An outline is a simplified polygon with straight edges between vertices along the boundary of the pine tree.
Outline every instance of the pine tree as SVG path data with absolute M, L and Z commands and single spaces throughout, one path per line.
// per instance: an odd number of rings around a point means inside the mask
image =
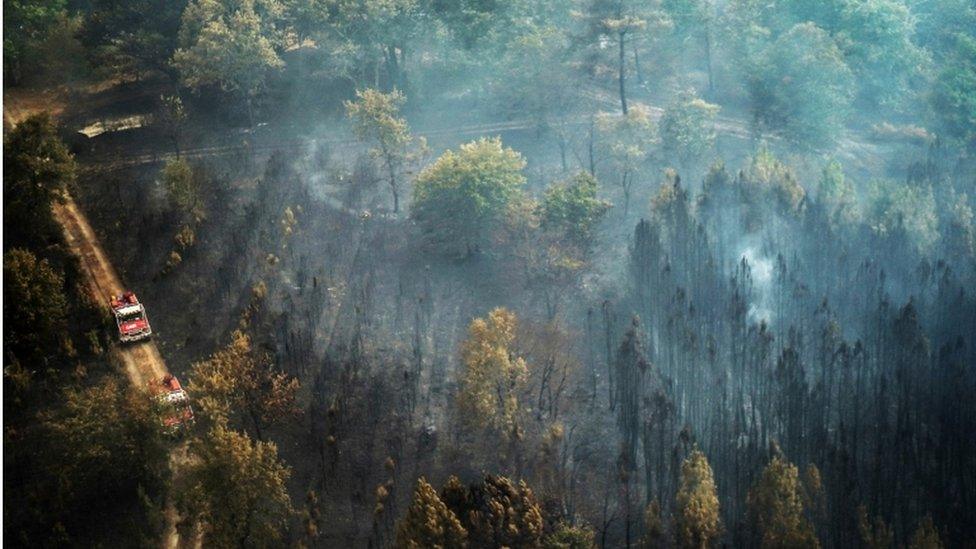
M 691 549 L 703 549 L 711 546 L 721 532 L 721 523 L 717 493 L 712 471 L 705 454 L 696 448 L 682 465 L 680 487 L 676 497 L 677 504 L 676 527 L 676 542 L 679 547 Z
M 465 547 L 467 533 L 455 515 L 438 496 L 435 490 L 423 477 L 417 481 L 412 502 L 407 511 L 405 517 L 397 524 L 395 547 L 399 549 L 429 548 L 445 549 Z
M 920 522 L 908 546 L 908 549 L 941 549 L 944 547 L 939 533 L 934 524 L 930 515 L 926 515 Z

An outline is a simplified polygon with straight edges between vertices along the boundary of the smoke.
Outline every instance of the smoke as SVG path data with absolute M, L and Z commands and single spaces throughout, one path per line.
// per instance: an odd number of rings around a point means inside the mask
M 773 290 L 772 286 L 774 267 L 773 260 L 762 254 L 754 244 L 747 244 L 739 254 L 739 262 L 745 262 L 749 267 L 753 285 L 752 299 L 747 314 L 749 320 L 756 323 L 764 321 L 768 324 L 773 320 Z

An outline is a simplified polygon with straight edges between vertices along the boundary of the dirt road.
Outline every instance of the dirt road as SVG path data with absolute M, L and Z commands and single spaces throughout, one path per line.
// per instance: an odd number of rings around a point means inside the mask
M 66 196 L 64 202 L 54 206 L 54 216 L 61 226 L 70 251 L 79 258 L 80 264 L 88 289 L 96 303 L 108 303 L 111 295 L 119 295 L 125 289 L 112 265 L 108 260 L 87 220 L 70 196 Z M 112 357 L 122 365 L 133 386 L 146 389 L 151 381 L 161 379 L 168 371 L 156 345 L 151 339 L 131 345 L 114 347 Z M 173 508 L 168 505 L 164 512 L 167 519 L 166 532 L 161 543 L 162 548 L 173 549 L 180 547 L 180 540 L 176 528 L 177 516 Z

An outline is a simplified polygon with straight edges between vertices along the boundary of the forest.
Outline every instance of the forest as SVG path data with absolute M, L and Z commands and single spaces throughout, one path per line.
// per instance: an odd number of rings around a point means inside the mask
M 3 539 L 10 547 L 595 548 L 976 548 L 976 0 L 3 0 Z M 109 266 L 144 305 L 154 331 L 148 341 L 121 344 L 106 283 L 91 274 Z M 173 429 L 140 375 L 154 356 L 185 388 L 194 416 Z

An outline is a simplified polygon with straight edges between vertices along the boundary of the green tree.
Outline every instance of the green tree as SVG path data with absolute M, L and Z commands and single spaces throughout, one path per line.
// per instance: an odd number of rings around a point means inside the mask
M 218 547 L 264 547 L 280 545 L 293 513 L 286 485 L 291 473 L 289 468 L 279 460 L 277 448 L 273 443 L 252 441 L 247 435 L 235 432 L 219 421 L 204 438 L 194 440 L 192 444 L 194 459 L 184 464 L 176 486 L 176 506 L 185 526 L 202 526 L 204 545 Z
M 346 112 L 353 123 L 354 132 L 360 140 L 371 145 L 370 154 L 382 163 L 393 198 L 394 213 L 399 213 L 399 178 L 404 165 L 410 159 L 410 146 L 416 142 L 422 151 L 426 146 L 422 138 L 418 140 L 411 136 L 406 120 L 400 116 L 399 110 L 406 98 L 398 89 L 386 94 L 372 89 L 356 91 L 356 101 L 345 101 Z
M 448 255 L 468 257 L 489 243 L 489 238 L 507 213 L 510 205 L 521 196 L 525 178 L 522 173 L 525 163 L 520 154 L 509 148 L 503 148 L 501 139 L 480 139 L 463 145 L 457 152 L 449 150 L 420 174 L 414 185 L 411 215 L 420 227 L 425 243 Z
M 58 237 L 59 231 L 54 221 L 51 210 L 53 202 L 60 198 L 66 187 L 75 178 L 76 166 L 74 159 L 58 136 L 54 125 L 46 113 L 30 116 L 5 135 L 3 168 L 5 245 L 26 245 L 30 247 L 41 246 L 50 240 Z
M 818 199 L 825 208 L 831 226 L 836 230 L 842 227 L 852 226 L 859 218 L 860 214 L 856 195 L 851 181 L 845 177 L 842 166 L 835 160 L 830 160 L 822 169 L 821 176 L 818 183 L 817 194 Z
M 861 97 L 867 104 L 901 108 L 905 96 L 911 94 L 913 80 L 918 80 L 920 68 L 928 64 L 925 52 L 914 44 L 916 19 L 907 4 L 899 0 L 873 0 L 851 1 L 843 1 L 837 38 L 848 64 L 857 77 Z
M 172 68 L 169 63 L 177 47 L 181 19 L 188 0 L 131 0 L 124 2 L 113 0 L 88 0 L 83 25 L 79 34 L 82 42 L 89 51 L 92 63 L 103 69 L 109 68 L 118 76 L 138 76 L 149 71 L 171 73 Z
M 30 251 L 19 249 L 11 249 L 4 254 L 3 267 L 3 290 L 4 342 L 8 356 L 12 356 L 28 368 L 46 365 L 48 361 L 59 354 L 67 325 L 68 302 L 64 292 L 64 280 L 62 274 L 51 267 L 47 260 L 40 260 Z
M 596 547 L 595 540 L 595 534 L 593 530 L 587 526 L 573 525 L 563 522 L 559 522 L 554 529 L 554 531 L 542 540 L 542 549 L 592 549 Z
M 749 89 L 753 112 L 759 128 L 781 133 L 787 138 L 803 146 L 818 147 L 830 145 L 841 130 L 852 96 L 852 75 L 839 48 L 827 33 L 810 22 L 795 25 L 766 48 L 749 78 Z
M 712 546 L 721 532 L 721 523 L 718 498 L 712 470 L 704 454 L 696 448 L 682 464 L 680 484 L 676 499 L 677 512 L 675 521 L 677 542 L 678 547 L 692 549 L 702 549 Z
M 663 149 L 668 158 L 676 160 L 683 171 L 712 150 L 716 137 L 714 120 L 719 110 L 719 106 L 708 103 L 697 97 L 692 89 L 681 93 L 675 101 L 671 103 L 665 111 L 660 122 L 660 131 Z
M 276 371 L 268 354 L 252 350 L 250 338 L 242 332 L 235 331 L 229 344 L 204 361 L 192 364 L 189 382 L 197 395 L 202 408 L 217 421 L 223 420 L 238 412 L 246 415 L 250 420 L 258 438 L 263 440 L 263 428 L 269 424 L 299 412 L 294 402 L 299 385 L 298 380 Z
M 204 218 L 204 210 L 199 181 L 194 171 L 186 160 L 177 158 L 178 159 L 168 159 L 161 170 L 162 183 L 167 192 L 171 204 L 182 217 L 188 217 L 196 222 Z
M 404 516 L 397 524 L 395 547 L 399 549 L 420 549 L 424 548 L 447 549 L 465 547 L 467 533 L 453 512 L 442 502 L 434 488 L 423 478 L 418 478 L 413 499 Z
M 457 399 L 464 418 L 470 425 L 494 428 L 503 433 L 510 433 L 518 428 L 519 394 L 528 377 L 528 367 L 524 359 L 516 355 L 512 346 L 517 333 L 518 321 L 514 313 L 503 308 L 496 308 L 489 312 L 487 318 L 475 318 L 468 327 L 468 337 L 461 343 L 461 361 L 463 369 L 460 378 L 460 388 Z
M 976 150 L 976 37 L 961 33 L 956 33 L 953 40 L 955 45 L 950 56 L 937 76 L 931 99 L 932 106 L 939 119 L 945 135 L 972 150 Z
M 635 105 L 623 117 L 604 113 L 599 115 L 596 122 L 597 128 L 601 138 L 600 149 L 609 162 L 610 167 L 624 194 L 624 214 L 628 213 L 632 188 L 635 181 L 648 158 L 654 139 L 654 132 L 649 110 L 641 105 Z
M 253 102 L 262 90 L 269 74 L 282 68 L 284 64 L 276 51 L 282 42 L 276 24 L 280 16 L 280 7 L 275 0 L 194 0 L 185 10 L 179 35 L 180 46 L 173 55 L 173 65 L 177 68 L 182 84 L 193 89 L 209 86 L 217 86 L 226 92 L 239 95 L 245 101 L 250 125 L 254 125 Z
M 180 158 L 181 151 L 181 143 L 184 126 L 188 117 L 187 113 L 180 95 L 164 95 L 160 97 L 160 103 L 154 116 L 154 123 L 159 126 L 161 130 L 173 143 L 175 155 Z
M 775 456 L 766 466 L 757 482 L 748 493 L 747 504 L 751 523 L 762 548 L 816 548 L 820 546 L 813 529 L 803 513 L 802 490 L 797 467 L 779 456 Z
M 493 81 L 496 101 L 506 116 L 511 118 L 528 116 L 539 135 L 547 133 L 553 134 L 560 148 L 562 167 L 566 170 L 570 134 L 573 130 L 571 123 L 567 118 L 580 104 L 582 99 L 574 70 L 571 64 L 570 38 L 558 28 L 545 27 L 540 29 L 533 29 L 515 39 L 498 63 L 497 76 Z
M 597 179 L 587 172 L 580 172 L 567 181 L 550 186 L 538 208 L 541 226 L 544 230 L 555 231 L 564 239 L 578 246 L 585 251 L 590 249 L 596 227 L 611 207 L 610 203 L 597 198 L 598 184 Z
M 25 73 L 24 66 L 30 66 L 31 58 L 38 53 L 42 44 L 65 14 L 67 4 L 67 0 L 6 0 L 3 5 L 3 55 L 4 75 L 12 83 L 18 82 Z
M 929 250 L 939 239 L 938 214 L 933 189 L 928 186 L 907 184 L 884 179 L 877 179 L 869 183 L 867 217 L 872 229 L 880 236 L 888 236 L 902 234 L 919 250 Z
M 587 40 L 596 45 L 594 51 L 598 57 L 614 52 L 614 61 L 618 92 L 622 113 L 625 117 L 629 111 L 626 90 L 626 81 L 628 70 L 628 55 L 630 42 L 650 27 L 660 26 L 665 20 L 658 1 L 622 0 L 590 0 L 580 15 L 582 19 Z M 612 50 L 603 46 L 606 41 L 614 44 Z

